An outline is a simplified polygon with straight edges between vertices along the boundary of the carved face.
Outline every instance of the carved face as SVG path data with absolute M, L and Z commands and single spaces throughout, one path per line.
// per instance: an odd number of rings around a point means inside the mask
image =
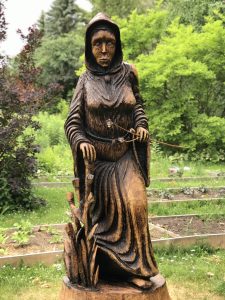
M 96 61 L 101 67 L 106 68 L 110 65 L 114 56 L 116 48 L 116 39 L 114 34 L 106 30 L 99 30 L 92 36 L 91 43 L 92 49 L 92 53 L 95 58 Z

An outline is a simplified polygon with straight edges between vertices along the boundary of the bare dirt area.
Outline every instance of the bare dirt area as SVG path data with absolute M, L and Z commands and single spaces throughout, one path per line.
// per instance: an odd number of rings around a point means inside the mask
M 193 235 L 206 234 L 210 234 L 225 233 L 225 218 L 224 216 L 219 218 L 220 219 L 208 219 L 204 217 L 197 216 L 193 216 L 189 217 L 185 216 L 184 217 L 152 218 L 151 221 L 152 223 L 163 228 L 181 236 Z
M 52 225 L 48 226 L 50 227 L 35 226 L 31 234 L 30 235 L 29 240 L 25 245 L 20 245 L 13 240 L 13 230 L 8 230 L 7 234 L 8 238 L 4 244 L 0 244 L 0 250 L 3 249 L 0 253 L 0 257 L 2 256 L 23 255 L 31 253 L 37 253 L 50 251 L 63 250 L 63 241 L 65 234 L 64 230 L 64 226 L 60 226 L 60 228 L 56 228 Z M 164 238 L 171 237 L 167 232 L 158 230 L 155 226 L 150 226 L 151 239 L 159 239 Z
M 0 252 L 0 256 L 22 255 L 32 253 L 38 253 L 42 252 L 59 250 L 63 249 L 63 243 L 62 245 L 64 235 L 64 231 L 63 227 L 55 229 L 54 226 L 46 227 L 39 226 L 35 226 L 29 236 L 29 240 L 25 243 L 20 244 L 19 242 L 15 242 L 13 238 L 13 234 L 15 231 L 11 229 L 6 232 L 6 234 L 8 237 L 5 243 L 0 245 L 0 247 L 3 251 Z
M 182 217 L 151 218 L 150 221 L 149 226 L 151 238 L 153 240 L 163 239 L 172 237 L 192 235 L 207 234 L 225 233 L 225 218 L 223 215 L 218 219 L 207 219 L 206 217 L 194 216 L 184 216 Z M 24 244 L 20 244 L 13 240 L 13 230 L 11 229 L 6 232 L 7 238 L 5 243 L 0 244 L 0 256 L 6 256 L 23 255 L 33 253 L 38 253 L 50 251 L 63 250 L 63 241 L 65 234 L 63 225 L 59 227 L 50 224 L 49 227 L 35 226 L 30 234 L 28 242 Z

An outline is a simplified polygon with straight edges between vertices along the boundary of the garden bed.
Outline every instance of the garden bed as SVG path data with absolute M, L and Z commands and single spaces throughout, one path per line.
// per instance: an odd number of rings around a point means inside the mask
M 151 239 L 155 240 L 171 238 L 187 236 L 203 235 L 208 234 L 225 234 L 225 216 L 221 215 L 216 218 L 211 215 L 183 215 L 179 216 L 173 216 L 153 217 L 149 219 L 149 224 Z M 23 255 L 31 253 L 37 253 L 62 250 L 63 249 L 64 229 L 65 224 L 54 224 L 50 225 L 46 225 L 34 226 L 31 232 L 30 232 L 28 241 L 23 243 L 15 242 L 13 235 L 17 230 L 12 228 L 5 231 L 6 238 L 4 243 L 0 244 L 0 256 L 4 256 Z
M 207 243 L 212 247 L 225 249 L 225 217 L 215 220 L 202 220 L 199 216 L 193 215 L 189 215 L 185 216 L 177 216 L 155 217 L 151 218 L 149 225 L 151 238 L 154 245 L 166 247 L 171 245 L 182 246 L 188 246 L 200 243 Z M 64 228 L 65 224 L 55 224 L 51 225 L 34 226 L 28 243 L 20 246 L 13 241 L 12 236 L 16 229 L 8 229 L 6 233 L 9 237 L 5 243 L 0 245 L 0 251 L 2 248 L 6 252 L 0 254 L 0 267 L 6 264 L 10 264 L 16 266 L 20 265 L 21 261 L 26 265 L 32 265 L 38 263 L 43 263 L 47 265 L 50 265 L 62 258 L 63 250 L 63 244 Z
M 52 225 L 46 225 L 34 226 L 31 233 L 30 233 L 28 242 L 23 244 L 19 244 L 13 240 L 13 235 L 16 230 L 12 228 L 5 231 L 7 238 L 4 244 L 0 244 L 0 257 L 9 256 L 24 255 L 32 253 L 55 252 L 53 251 L 63 250 L 63 241 L 65 234 L 64 228 L 66 224 L 54 224 Z M 150 231 L 152 239 L 160 239 L 165 238 L 172 237 L 175 236 L 165 229 L 161 229 L 154 225 L 150 225 Z
M 181 236 L 185 236 L 205 234 L 216 234 L 225 233 L 225 215 L 218 216 L 214 218 L 216 216 L 210 215 L 204 215 L 200 216 L 196 215 L 185 215 L 183 216 L 175 216 L 159 217 L 155 217 L 151 218 L 151 223 L 152 223 L 163 228 Z
M 27 237 L 27 242 L 22 239 L 26 234 L 20 231 L 20 238 L 15 241 L 14 238 L 14 234 L 18 230 L 11 228 L 5 231 L 5 236 L 7 237 L 4 243 L 0 244 L 0 256 L 6 256 L 23 255 L 31 253 L 49 252 L 50 251 L 62 250 L 63 248 L 64 228 L 64 224 L 56 224 L 51 225 L 46 225 L 34 226 L 30 232 Z
M 175 188 L 171 188 L 163 190 L 157 189 L 148 190 L 148 199 L 150 202 L 167 200 L 176 201 L 180 200 L 181 201 L 186 200 L 184 201 L 191 200 L 203 200 L 214 199 L 218 200 L 221 199 L 225 199 L 225 187 L 221 186 L 223 187 L 216 187 L 212 188 L 204 187 L 193 187 Z

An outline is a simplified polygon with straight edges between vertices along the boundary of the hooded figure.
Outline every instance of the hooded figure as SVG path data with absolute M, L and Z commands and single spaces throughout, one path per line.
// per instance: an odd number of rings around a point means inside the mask
M 94 200 L 89 216 L 90 225 L 89 232 L 98 223 L 94 235 L 98 248 L 97 258 L 100 268 L 100 277 L 106 276 L 120 278 L 135 283 L 135 278 L 147 282 L 159 272 L 153 254 L 148 225 L 148 216 L 146 188 L 149 183 L 148 171 L 149 161 L 149 141 L 138 138 L 135 132 L 140 128 L 147 133 L 148 126 L 147 119 L 143 109 L 143 103 L 139 93 L 137 75 L 133 66 L 123 62 L 119 27 L 105 15 L 99 12 L 92 20 L 87 27 L 85 41 L 85 56 L 86 72 L 80 76 L 71 104 L 70 112 L 65 124 L 65 131 L 73 152 L 75 176 L 79 178 L 79 188 L 80 208 L 81 216 L 85 199 L 86 182 L 84 156 L 91 162 L 94 177 L 91 189 Z M 103 66 L 97 62 L 93 48 L 93 39 L 101 30 L 101 33 L 109 32 L 111 36 L 115 38 L 115 52 L 109 65 Z M 100 47 L 101 40 L 96 39 L 96 46 Z M 111 48 L 111 42 L 104 41 Z

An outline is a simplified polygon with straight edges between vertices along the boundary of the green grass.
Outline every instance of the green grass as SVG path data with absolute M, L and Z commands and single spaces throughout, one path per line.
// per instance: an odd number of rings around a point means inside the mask
M 225 262 L 225 250 L 215 250 L 205 245 L 200 246 L 193 246 L 187 249 L 175 248 L 159 248 L 155 249 L 156 259 L 158 263 L 160 272 L 170 283 L 182 287 L 187 287 L 195 292 L 195 298 L 191 299 L 198 299 L 198 293 L 207 292 L 209 297 L 203 299 L 214 299 L 212 295 L 218 295 L 225 296 L 225 280 L 224 276 Z M 51 299 L 58 299 L 62 278 L 65 273 L 63 264 L 60 262 L 52 266 L 47 267 L 42 265 L 38 265 L 30 267 L 26 267 L 22 265 L 16 268 L 15 267 L 7 266 L 0 268 L 0 299 L 3 300 L 13 299 L 20 300 L 24 299 L 28 300 L 37 299 L 42 300 Z
M 186 166 L 190 168 L 190 170 L 184 172 L 182 177 L 205 177 L 215 175 L 219 173 L 225 174 L 225 163 L 196 162 L 188 161 L 173 162 L 171 159 L 165 156 L 159 155 L 153 153 L 150 166 L 151 174 L 151 178 L 154 179 L 168 177 L 169 173 L 168 171 L 170 167 L 175 166 L 182 168 Z M 67 144 L 65 151 L 63 147 L 59 149 L 62 152 L 56 153 L 56 149 L 51 148 L 40 154 L 40 169 L 41 175 L 47 176 L 49 181 L 55 181 L 60 180 L 65 181 L 69 180 L 66 178 L 62 178 L 58 179 L 57 176 L 65 175 L 69 175 L 73 176 L 73 162 L 71 156 L 71 150 Z M 66 150 L 66 159 L 64 164 L 62 164 L 61 157 Z M 38 179 L 41 180 L 41 178 Z
M 73 181 L 72 180 L 74 176 L 71 174 L 67 176 L 59 175 L 55 175 L 46 173 L 45 175 L 39 176 L 39 177 L 34 179 L 33 182 L 37 183 L 42 182 L 65 182 L 69 184 L 69 183 Z
M 0 222 L 0 226 L 5 228 L 12 227 L 14 223 L 18 223 L 22 220 L 26 220 L 30 222 L 34 225 L 40 224 L 63 223 L 67 222 L 69 218 L 65 212 L 70 211 L 70 210 L 66 200 L 66 192 L 73 191 L 72 185 L 70 183 L 67 187 L 53 188 L 48 188 L 42 187 L 34 188 L 35 194 L 47 200 L 47 206 L 43 207 L 34 211 L 19 211 L 12 213 L 1 215 Z M 213 213 L 217 214 L 220 213 L 225 213 L 225 206 L 223 200 L 220 200 L 212 202 L 195 202 L 173 203 L 168 205 L 164 204 L 157 204 L 151 203 L 149 206 L 149 213 L 152 215 L 165 215 L 188 214 L 194 213 L 198 214 Z
M 209 213 L 215 214 L 215 217 L 219 218 L 221 213 L 225 215 L 225 204 L 224 200 L 219 200 L 217 201 L 209 202 L 203 201 L 175 203 L 167 204 L 150 203 L 149 206 L 149 213 L 152 215 L 156 215 L 160 216 L 165 215 L 171 215 L 190 214 L 200 214 L 198 215 Z
M 150 169 L 151 171 L 151 177 L 154 178 L 159 178 L 168 177 L 168 171 L 170 167 L 175 166 L 182 168 L 186 166 L 186 167 L 190 167 L 190 171 L 184 171 L 183 177 L 187 177 L 194 176 L 192 177 L 203 176 L 209 176 L 213 174 L 211 173 L 220 173 L 225 172 L 225 163 L 219 163 L 219 164 L 207 162 L 199 162 L 185 161 L 173 162 L 167 157 L 160 155 L 154 154 L 153 152 Z
M 202 245 L 200 246 L 193 246 L 190 248 L 176 248 L 172 247 L 170 248 L 156 249 L 155 253 L 157 261 L 158 262 L 160 271 L 164 274 L 166 278 L 181 285 L 186 284 L 191 282 L 197 284 L 199 291 L 203 290 L 207 290 L 218 295 L 225 296 L 225 279 L 224 275 L 225 265 L 225 250 L 216 250 L 211 248 L 206 245 Z M 212 297 L 207 299 L 213 299 Z
M 43 187 L 39 188 L 35 188 L 34 191 L 36 195 L 43 198 L 47 200 L 47 206 L 42 207 L 34 211 L 26 211 L 28 212 L 20 211 L 3 215 L 1 215 L 0 222 L 0 227 L 12 227 L 14 223 L 18 222 L 19 223 L 22 219 L 30 222 L 34 225 L 39 224 L 62 223 L 67 222 L 70 218 L 66 215 L 66 211 L 70 211 L 69 206 L 66 200 L 66 192 L 73 191 L 72 185 L 68 185 L 68 187 L 58 188 L 45 188 Z
M 159 188 L 163 189 L 168 188 L 172 188 L 191 187 L 198 187 L 202 186 L 207 187 L 213 187 L 224 186 L 225 188 L 225 179 L 220 178 L 216 179 L 212 179 L 209 181 L 198 180 L 186 181 L 177 181 L 174 177 L 174 180 L 168 182 L 152 181 L 150 185 L 150 188 Z
M 58 299 L 59 290 L 54 288 L 62 281 L 62 278 L 65 274 L 63 263 L 61 262 L 54 265 L 47 267 L 43 265 L 38 265 L 31 267 L 27 267 L 23 265 L 16 268 L 8 265 L 0 268 L 0 289 L 1 291 L 0 296 L 0 300 L 19 299 L 23 299 L 25 298 L 21 295 L 25 292 L 31 289 L 33 293 L 29 291 L 30 296 L 25 299 L 33 299 L 31 294 L 38 294 L 39 290 L 43 290 L 47 292 L 49 288 L 53 288 L 52 292 L 56 295 L 55 299 Z M 50 299 L 46 294 L 46 297 L 41 299 Z

